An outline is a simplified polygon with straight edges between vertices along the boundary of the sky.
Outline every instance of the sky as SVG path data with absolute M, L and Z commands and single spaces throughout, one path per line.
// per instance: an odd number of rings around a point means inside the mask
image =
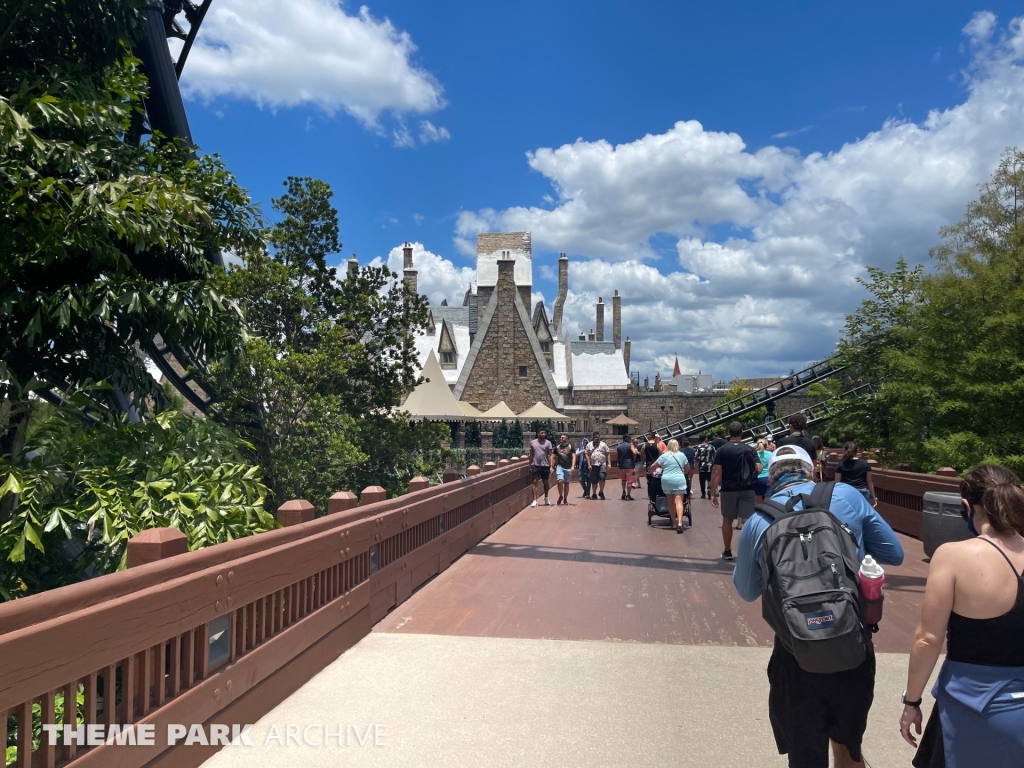
M 434 302 L 460 303 L 472 275 L 477 232 L 531 230 L 533 237 L 535 299 L 553 304 L 557 255 L 571 257 L 566 329 L 572 334 L 591 329 L 597 297 L 623 294 L 623 333 L 632 339 L 632 369 L 642 376 L 669 373 L 677 354 L 684 372 L 704 371 L 719 379 L 781 375 L 832 353 L 846 316 L 866 297 L 857 280 L 869 265 L 890 268 L 899 256 L 927 265 L 942 226 L 956 222 L 1007 146 L 1024 146 L 1024 17 L 1019 2 L 863 2 L 854 6 L 813 2 L 607 2 L 600 0 L 499 3 L 384 0 L 365 6 L 326 0 L 214 0 L 182 75 L 192 133 L 204 152 L 218 153 L 272 220 L 271 201 L 288 175 L 319 177 L 333 186 L 344 248 L 336 261 L 379 259 L 400 270 L 402 241 L 414 242 L 420 290 Z

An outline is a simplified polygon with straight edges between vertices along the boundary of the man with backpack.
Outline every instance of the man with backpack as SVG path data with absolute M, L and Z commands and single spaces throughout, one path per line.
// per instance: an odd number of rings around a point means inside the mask
M 728 561 L 735 559 L 731 550 L 733 522 L 738 520 L 740 525 L 753 514 L 755 503 L 755 484 L 762 467 L 756 454 L 751 447 L 742 442 L 743 428 L 741 422 L 735 421 L 728 426 L 729 441 L 716 450 L 710 485 L 712 506 L 721 508 L 724 551 L 721 558 Z
M 762 598 L 762 615 L 775 632 L 774 651 L 768 664 L 770 718 L 779 754 L 788 754 L 790 768 L 827 768 L 831 741 L 835 768 L 857 768 L 864 765 L 860 747 L 873 697 L 875 661 L 870 629 L 862 621 L 863 602 L 856 573 L 867 553 L 883 564 L 900 565 L 905 554 L 895 533 L 855 488 L 841 484 L 812 482 L 813 459 L 800 445 L 779 446 L 769 461 L 769 484 L 774 494 L 760 505 L 742 530 L 733 581 L 741 598 L 749 602 Z

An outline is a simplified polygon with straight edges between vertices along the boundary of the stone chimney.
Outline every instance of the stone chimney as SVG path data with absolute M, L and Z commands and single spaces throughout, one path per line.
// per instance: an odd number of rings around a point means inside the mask
M 612 304 L 612 324 L 613 340 L 615 349 L 620 349 L 622 345 L 621 328 L 621 297 L 615 289 Z
M 604 341 L 604 308 L 603 298 L 599 297 L 596 307 L 596 341 Z
M 562 325 L 564 303 L 567 297 L 568 281 L 568 259 L 566 253 L 561 253 L 559 258 L 558 267 L 558 292 L 554 305 L 552 323 L 553 321 L 555 336 L 557 340 L 561 340 L 563 336 Z
M 411 243 L 405 242 L 403 246 L 403 270 L 410 270 L 414 268 L 413 259 L 413 249 Z
M 631 343 L 628 336 L 624 342 L 623 349 L 623 354 L 624 362 L 627 374 L 628 376 L 630 369 L 630 359 Z
M 595 334 L 593 329 L 591 329 L 588 336 L 588 340 L 591 341 L 595 341 Z
M 579 336 L 579 341 L 586 341 L 586 334 L 582 333 Z
M 347 265 L 347 272 L 348 276 L 353 277 L 358 276 L 359 267 L 359 263 L 354 253 L 353 256 L 348 260 Z

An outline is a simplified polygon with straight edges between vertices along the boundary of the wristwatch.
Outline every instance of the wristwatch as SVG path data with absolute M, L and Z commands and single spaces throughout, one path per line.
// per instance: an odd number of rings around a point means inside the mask
M 907 699 L 906 689 L 902 694 L 901 699 L 902 703 L 906 706 L 910 706 L 916 708 L 920 708 L 923 701 L 923 697 L 915 701 L 911 701 Z

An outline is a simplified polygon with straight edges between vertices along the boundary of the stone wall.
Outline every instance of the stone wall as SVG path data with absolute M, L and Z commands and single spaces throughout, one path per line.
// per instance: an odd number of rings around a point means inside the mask
M 646 431 L 670 424 L 711 409 L 720 398 L 721 394 L 699 394 L 641 392 L 632 394 L 627 398 L 628 406 L 627 416 L 641 423 L 636 429 Z M 820 398 L 809 397 L 804 392 L 783 397 L 776 402 L 776 416 L 782 417 L 820 402 Z

